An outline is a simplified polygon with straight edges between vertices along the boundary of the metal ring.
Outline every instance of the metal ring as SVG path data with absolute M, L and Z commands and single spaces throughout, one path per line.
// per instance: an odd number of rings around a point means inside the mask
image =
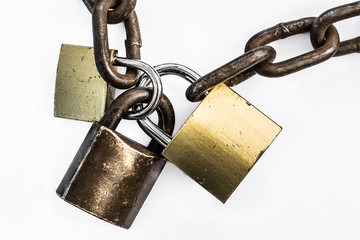
M 217 85 L 223 82 L 229 83 L 233 85 L 235 83 L 239 83 L 237 79 L 231 79 L 238 77 L 244 79 L 242 76 L 237 77 L 245 71 L 262 62 L 266 61 L 270 62 L 274 60 L 276 56 L 276 51 L 272 47 L 268 46 L 262 46 L 264 47 L 259 47 L 248 52 L 215 70 L 206 75 L 202 77 L 197 81 L 190 85 L 186 92 L 186 96 L 189 101 L 196 102 L 202 100 L 202 95 L 213 88 Z
M 137 0 L 83 0 L 84 3 L 90 12 L 91 13 L 93 13 L 94 5 L 98 2 L 103 1 L 107 1 L 112 2 L 112 4 L 111 8 L 114 8 L 114 10 L 108 11 L 107 16 L 107 22 L 110 24 L 116 24 L 125 21 L 130 15 L 134 10 L 136 5 Z
M 193 83 L 198 80 L 201 76 L 197 73 L 191 69 L 183 65 L 179 64 L 172 63 L 168 63 L 166 64 L 162 64 L 154 67 L 154 68 L 158 73 L 160 76 L 171 75 L 176 75 L 181 77 L 188 81 L 189 83 Z M 151 81 L 150 80 L 148 75 L 142 74 L 144 75 L 141 75 L 139 80 L 137 84 L 137 86 L 144 87 L 149 85 Z M 137 112 L 139 111 L 144 108 L 142 104 L 139 104 L 132 109 Z M 142 118 L 141 116 L 140 119 L 146 118 L 145 114 Z M 134 112 L 128 111 L 132 114 Z M 203 94 L 207 96 L 207 93 Z
M 158 72 L 160 76 L 169 75 L 173 74 L 181 77 L 185 79 L 189 82 L 192 83 L 196 81 L 200 78 L 200 75 L 196 73 L 196 72 L 185 66 L 178 64 L 168 63 L 170 64 L 164 64 L 154 67 Z M 147 117 L 146 118 L 138 120 L 138 123 L 143 130 L 164 147 L 166 147 L 171 140 L 171 136 L 164 132 L 159 128 Z M 150 83 L 146 76 L 143 75 L 138 82 L 138 86 L 146 86 Z M 139 104 L 133 108 L 136 110 L 142 108 L 142 104 Z
M 334 23 L 346 19 L 360 15 L 360 2 L 358 1 L 356 2 L 340 6 L 326 11 L 319 16 L 315 21 L 312 27 L 311 32 L 311 41 L 314 48 L 318 48 L 325 43 L 325 36 L 326 30 Z M 338 50 L 335 56 L 339 56 L 348 54 L 358 52 L 360 51 L 360 36 L 346 41 L 341 42 Z
M 337 51 L 339 44 L 339 36 L 335 26 L 330 26 L 326 32 L 326 38 L 327 40 L 324 45 L 314 50 L 302 55 L 292 58 L 288 60 L 276 63 L 263 62 L 256 66 L 255 69 L 258 74 L 269 77 L 279 77 L 284 76 L 320 63 L 332 57 Z M 260 32 L 253 36 L 248 42 L 245 49 L 246 52 L 258 47 L 268 44 L 276 40 L 286 38 L 293 35 L 310 31 L 315 18 L 304 18 L 298 20 L 279 24 L 273 27 Z
M 161 79 L 157 71 L 149 65 L 139 60 L 135 60 L 123 58 L 116 57 L 115 59 L 115 63 L 121 66 L 131 67 L 134 68 L 142 70 L 144 73 L 148 75 L 153 85 L 153 95 L 151 100 L 148 105 L 144 108 L 137 112 L 128 112 L 126 116 L 123 118 L 134 120 L 144 118 L 144 116 L 147 116 L 154 112 L 159 104 L 159 103 L 163 90 Z
M 167 64 L 162 64 L 154 67 L 154 68 L 158 73 L 161 76 L 172 75 L 176 75 L 181 77 L 188 81 L 189 83 L 193 83 L 197 81 L 197 80 L 202 77 L 197 73 L 191 69 L 183 65 L 174 63 L 165 63 Z M 148 76 L 143 74 L 144 75 L 140 76 L 140 80 L 138 81 L 137 86 L 148 86 L 150 82 L 150 80 Z
M 125 75 L 119 73 L 113 65 L 113 59 L 109 52 L 108 34 L 107 27 L 107 22 L 106 18 L 110 5 L 105 5 L 108 3 L 104 1 L 100 1 L 95 4 L 93 12 L 93 28 L 94 50 L 95 60 L 97 68 L 102 78 L 116 88 L 125 89 L 130 88 L 136 84 L 138 79 L 137 78 L 138 72 L 134 69 L 128 68 Z M 136 13 L 133 11 L 130 16 L 125 22 L 125 26 L 127 38 L 126 42 L 126 57 L 130 59 L 140 59 L 141 38 L 138 20 Z

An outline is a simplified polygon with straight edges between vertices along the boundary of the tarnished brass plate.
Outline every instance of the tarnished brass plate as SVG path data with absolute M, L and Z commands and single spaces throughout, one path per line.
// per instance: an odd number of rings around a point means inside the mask
M 166 162 L 158 155 L 152 152 L 145 147 L 118 133 L 103 126 L 98 123 L 94 123 L 57 190 L 57 194 L 64 200 L 81 209 L 95 216 L 113 224 L 126 228 L 130 227 L 161 172 Z
M 164 156 L 220 200 L 225 203 L 229 197 L 282 129 L 274 122 L 224 84 L 220 84 L 210 92 L 179 131 L 174 138 L 163 152 Z
M 106 82 L 102 79 L 96 68 L 93 48 L 89 47 L 78 46 L 63 44 L 61 48 L 57 71 L 55 92 L 54 115 L 58 117 L 80 120 L 87 121 L 99 121 L 104 114 L 106 108 L 114 99 L 115 90 Z M 110 51 L 111 56 L 117 54 L 115 50 Z

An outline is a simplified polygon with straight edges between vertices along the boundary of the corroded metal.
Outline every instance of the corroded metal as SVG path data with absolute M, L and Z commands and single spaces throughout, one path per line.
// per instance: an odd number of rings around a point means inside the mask
M 314 50 L 296 57 L 281 62 L 275 63 L 264 62 L 257 65 L 255 68 L 258 74 L 270 77 L 279 77 L 284 76 L 320 63 L 332 57 L 337 51 L 339 44 L 339 36 L 335 27 L 331 26 L 327 30 L 325 36 L 327 40 L 324 45 Z M 263 46 L 277 40 L 289 37 L 290 36 L 310 31 L 315 18 L 303 18 L 298 20 L 279 24 L 275 26 L 260 32 L 253 36 L 246 44 L 245 51 L 249 51 L 258 47 Z
M 355 2 L 327 10 L 316 19 L 312 26 L 311 33 L 311 42 L 315 49 L 321 46 L 325 43 L 325 35 L 327 30 L 333 23 L 353 17 L 360 15 L 360 0 Z M 340 42 L 339 48 L 335 56 L 340 56 L 356 52 L 360 52 L 360 37 L 357 37 L 346 41 Z
M 100 0 L 95 3 L 93 11 L 93 32 L 95 56 L 96 64 L 99 72 L 104 79 L 106 81 L 116 88 L 125 89 L 132 87 L 137 83 L 137 70 L 128 67 L 125 75 L 119 73 L 113 65 L 115 59 L 111 59 L 108 53 L 109 49 L 107 26 L 107 16 L 109 9 L 117 3 L 117 0 Z M 130 59 L 140 59 L 140 49 L 142 44 L 141 39 L 140 29 L 137 16 L 133 10 L 125 22 L 125 26 L 127 38 L 125 42 L 126 46 L 126 57 Z
M 110 24 L 116 24 L 125 21 L 130 15 L 133 11 L 136 5 L 136 0 L 117 0 L 113 7 L 112 8 L 113 10 L 109 12 L 107 18 L 107 22 Z M 91 13 L 93 12 L 93 8 L 96 2 L 101 1 L 99 0 L 83 0 L 84 3 Z
M 125 228 L 129 228 L 134 220 L 149 193 L 162 170 L 166 162 L 158 155 L 152 151 L 158 152 L 162 150 L 161 146 L 152 141 L 148 149 L 141 145 L 114 131 L 117 125 L 128 109 L 136 104 L 148 102 L 151 97 L 151 90 L 143 88 L 136 88 L 127 91 L 120 95 L 112 104 L 104 116 L 100 123 L 94 123 L 57 190 L 58 195 L 66 201 L 87 212 L 106 221 Z M 159 119 L 159 126 L 170 134 L 172 133 L 174 126 L 174 111 L 168 99 L 163 95 L 158 109 Z
M 186 92 L 186 96 L 188 100 L 194 102 L 201 101 L 205 93 L 213 88 L 220 83 L 224 82 L 231 85 L 235 85 L 239 83 L 245 79 L 244 76 L 238 76 L 247 70 L 260 63 L 265 61 L 270 62 L 274 60 L 276 56 L 276 51 L 272 47 L 268 46 L 263 47 L 259 47 L 250 51 L 226 64 L 204 76 L 189 86 Z
M 94 52 L 93 48 L 89 47 L 78 46 L 63 44 L 61 48 L 57 70 L 54 107 L 54 116 L 59 117 L 87 121 L 99 121 L 104 114 L 106 109 L 114 99 L 115 89 L 102 79 L 95 65 Z M 116 50 L 110 50 L 109 55 L 113 58 L 116 54 Z

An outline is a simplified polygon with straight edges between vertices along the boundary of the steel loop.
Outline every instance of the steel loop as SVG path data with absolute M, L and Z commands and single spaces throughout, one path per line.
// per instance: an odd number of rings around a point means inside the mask
M 106 81 L 116 88 L 125 89 L 130 88 L 136 84 L 138 80 L 137 77 L 138 73 L 136 69 L 127 68 L 125 75 L 119 73 L 113 66 L 114 59 L 111 59 L 109 52 L 109 48 L 107 26 L 107 15 L 109 10 L 117 0 L 98 0 L 94 6 L 93 13 L 93 28 L 94 48 L 95 60 L 98 71 L 105 81 Z M 127 39 L 125 42 L 126 46 L 126 57 L 130 59 L 140 59 L 141 37 L 138 19 L 134 10 L 125 22 L 125 24 Z
M 160 76 L 171 75 L 175 75 L 179 76 L 191 83 L 197 81 L 201 76 L 191 69 L 185 66 L 179 64 L 169 63 L 168 64 L 164 64 L 154 67 Z M 147 117 L 138 120 L 138 123 L 143 130 L 150 136 L 158 141 L 164 148 L 168 145 L 172 139 L 170 135 L 169 135 L 163 131 L 158 127 Z M 139 80 L 138 86 L 147 86 L 149 83 L 148 77 L 144 75 Z M 142 108 L 142 104 L 138 104 L 140 105 L 134 106 L 135 110 L 138 110 Z
M 116 0 L 114 4 L 109 8 L 114 8 L 108 12 L 107 19 L 107 23 L 112 24 L 116 24 L 125 21 L 130 15 L 134 10 L 136 5 L 137 0 Z M 102 0 L 83 0 L 84 3 L 90 12 L 91 13 L 93 13 L 93 9 L 95 4 Z
M 191 84 L 195 82 L 202 77 L 198 74 L 198 73 L 187 67 L 183 65 L 174 63 L 166 63 L 154 67 L 154 69 L 159 73 L 160 77 L 168 75 L 175 75 L 180 77 L 186 80 Z M 140 79 L 136 86 L 144 86 L 142 87 L 148 86 L 151 82 L 149 76 L 145 74 L 144 74 L 140 76 Z
M 153 95 L 151 100 L 147 106 L 139 111 L 135 112 L 127 112 L 127 113 L 124 118 L 129 119 L 135 120 L 143 118 L 151 114 L 155 111 L 159 104 L 159 103 L 163 90 L 161 79 L 159 75 L 156 70 L 149 65 L 139 60 L 134 60 L 123 58 L 116 57 L 114 62 L 120 66 L 132 67 L 133 68 L 139 69 L 145 73 L 150 79 L 153 85 Z
M 326 11 L 319 16 L 315 21 L 312 27 L 311 32 L 311 41 L 314 48 L 317 48 L 325 43 L 326 40 L 325 35 L 326 31 L 333 23 L 353 17 L 360 15 L 360 1 L 340 6 Z M 338 50 L 335 56 L 339 56 L 357 52 L 360 52 L 360 37 L 349 40 L 341 42 Z
M 263 62 L 256 66 L 255 69 L 258 74 L 269 77 L 281 77 L 301 70 L 320 63 L 332 57 L 337 51 L 339 44 L 339 36 L 335 27 L 331 25 L 326 32 L 326 38 L 327 40 L 324 45 L 314 50 L 296 57 L 281 62 L 275 63 Z M 280 24 L 260 32 L 253 36 L 246 44 L 245 51 L 249 51 L 260 46 L 263 46 L 277 40 L 289 37 L 290 36 L 310 31 L 312 25 L 316 18 L 304 18 L 297 20 Z
M 155 71 L 156 70 L 160 76 L 172 75 L 176 75 L 186 80 L 190 83 L 193 83 L 198 80 L 201 76 L 197 73 L 191 69 L 187 67 L 180 64 L 170 63 L 166 63 L 168 64 L 162 64 L 154 67 Z M 145 74 L 143 74 L 140 78 L 140 79 L 137 85 L 139 87 L 144 87 L 148 86 L 151 82 L 149 76 Z M 137 112 L 143 108 L 142 104 L 140 104 L 136 106 L 135 105 L 134 110 Z M 143 116 L 141 119 L 142 119 L 148 116 Z M 208 93 L 204 93 L 205 96 Z
M 249 70 L 249 69 L 262 62 L 266 61 L 271 62 L 275 59 L 276 55 L 276 51 L 272 47 L 268 46 L 262 46 L 254 49 L 248 52 L 215 70 L 206 75 L 202 77 L 198 80 L 190 85 L 186 92 L 186 96 L 188 100 L 194 102 L 201 101 L 204 95 L 204 93 L 210 90 L 220 83 L 224 82 L 228 85 L 232 86 L 237 84 L 241 82 L 255 74 L 255 70 Z M 245 72 L 246 70 L 250 71 Z

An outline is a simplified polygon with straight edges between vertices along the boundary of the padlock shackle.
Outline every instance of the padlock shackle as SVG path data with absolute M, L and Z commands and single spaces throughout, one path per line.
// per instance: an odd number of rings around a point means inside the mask
M 166 148 L 170 142 L 171 142 L 172 138 L 169 134 L 166 133 L 162 130 L 149 119 L 148 118 L 144 118 L 146 119 L 138 120 L 139 125 L 147 135 L 148 135 L 157 142 L 163 147 Z
M 191 84 L 197 81 L 197 79 L 200 79 L 201 77 L 198 73 L 191 69 L 183 65 L 174 63 L 166 63 L 164 64 L 158 65 L 154 67 L 154 68 L 160 76 L 173 75 L 179 76 L 187 81 Z M 149 86 L 151 82 L 151 78 L 147 75 L 146 74 L 142 74 L 136 86 Z
M 178 64 L 170 63 L 166 63 L 168 64 L 164 64 L 156 66 L 154 68 L 160 76 L 171 75 L 177 75 L 191 83 L 196 82 L 201 76 L 197 73 L 191 69 L 185 66 Z M 142 119 L 138 120 L 138 123 L 143 130 L 153 139 L 157 142 L 164 147 L 167 147 L 172 139 L 170 135 L 166 133 L 155 124 L 147 117 Z M 137 85 L 137 86 L 141 87 L 148 86 L 151 81 L 146 75 L 142 75 Z M 135 110 L 140 110 L 138 109 L 142 107 L 138 105 L 135 108 Z M 203 94 L 206 96 L 208 93 Z
M 160 98 L 162 94 L 163 90 L 162 83 L 159 75 L 156 70 L 146 63 L 139 60 L 135 60 L 124 58 L 116 57 L 114 60 L 116 65 L 120 66 L 124 66 L 138 69 L 142 70 L 150 79 L 152 83 L 153 87 L 153 93 L 149 104 L 144 108 L 136 112 L 131 112 L 131 111 L 123 118 L 134 120 L 141 119 L 148 116 L 153 113 L 159 104 Z

